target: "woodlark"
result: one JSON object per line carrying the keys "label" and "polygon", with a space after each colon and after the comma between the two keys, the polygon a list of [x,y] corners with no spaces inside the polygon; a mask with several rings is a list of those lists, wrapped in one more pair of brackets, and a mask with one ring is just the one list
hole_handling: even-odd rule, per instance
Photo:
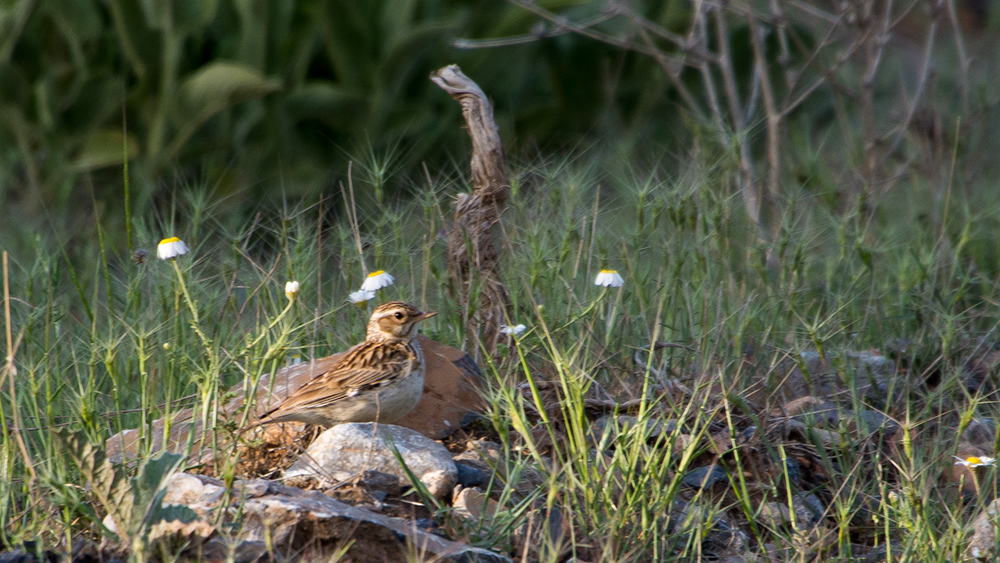
{"label": "woodlark", "polygon": [[400,419],[416,406],[422,394],[425,372],[424,355],[416,338],[419,322],[438,314],[434,312],[422,312],[410,304],[394,301],[378,306],[374,311],[368,324],[366,340],[350,349],[331,366],[290,395],[275,408],[263,414],[255,425],[295,421],[327,427],[346,422],[373,422],[392,423]]}

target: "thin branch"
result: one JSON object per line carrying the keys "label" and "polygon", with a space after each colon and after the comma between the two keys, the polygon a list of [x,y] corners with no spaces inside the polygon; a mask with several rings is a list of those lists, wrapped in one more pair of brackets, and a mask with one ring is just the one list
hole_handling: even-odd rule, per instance
{"label": "thin branch", "polygon": [[[719,43],[718,66],[723,82],[739,160],[737,186],[743,198],[746,211],[752,222],[760,226],[762,201],[759,184],[755,180],[752,156],[748,144],[746,132],[746,124],[736,84],[735,72],[732,62],[731,46],[729,40],[729,30],[726,25],[724,10],[715,7],[714,12],[717,39]],[[702,64],[702,72],[707,91],[718,119],[722,121],[722,115],[715,99],[715,87],[707,64]],[[707,46],[708,36],[706,19],[707,11],[699,10],[696,14],[695,24],[692,29],[698,28],[700,38]],[[765,231],[759,228],[759,233],[763,238]]]}
{"label": "thin branch", "polygon": [[913,99],[908,108],[904,120],[899,124],[897,133],[887,154],[892,154],[896,151],[912,121],[923,95],[930,72],[932,54],[940,16],[939,11],[932,20],[928,30],[921,69]]}
{"label": "thin branch", "polygon": [[[690,91],[683,83],[680,79],[680,71],[669,64],[670,62],[662,52],[654,48],[651,50],[655,53],[653,57],[660,66],[687,105],[688,109],[700,119],[704,119],[704,115],[698,103]],[[638,31],[640,36],[646,43],[652,47],[653,43],[647,31],[643,28],[639,26]],[[683,67],[683,62],[681,62],[678,66]]]}
{"label": "thin branch", "polygon": [[853,56],[856,51],[861,47],[861,40],[856,40],[844,51],[838,55],[833,65],[827,68],[822,69],[822,75],[816,79],[795,98],[791,102],[787,101],[783,104],[779,115],[783,118],[793,111],[814,93],[820,87],[826,85],[836,85],[833,79],[834,73]]}
{"label": "thin branch", "polygon": [[771,16],[771,22],[775,29],[778,39],[780,53],[777,61],[784,71],[786,90],[790,90],[793,80],[792,71],[790,66],[791,58],[788,38],[787,35],[787,20],[785,15],[778,0],[770,0]]}
{"label": "thin branch", "polygon": [[968,115],[969,111],[969,80],[968,73],[971,62],[967,54],[964,41],[958,21],[954,0],[938,0],[934,3],[939,8],[941,1],[946,1],[954,36],[955,43],[958,54],[961,90],[962,94],[962,115]]}
{"label": "thin branch", "polygon": [[841,18],[838,16],[817,8],[813,3],[809,3],[797,0],[790,0],[788,4],[800,10],[804,13],[811,15],[819,19],[835,24],[839,23]]}
{"label": "thin branch", "polygon": [[778,195],[778,190],[780,167],[779,145],[780,125],[781,118],[775,107],[775,98],[767,68],[763,38],[758,23],[751,20],[750,25],[752,48],[754,53],[755,65],[759,70],[761,77],[760,84],[766,119],[766,137],[768,168],[768,188],[773,197]]}
{"label": "thin branch", "polygon": [[[556,37],[570,33],[576,33],[575,29],[563,25],[552,30],[541,29],[527,34],[482,40],[456,38],[452,45],[460,49],[473,49],[492,48],[525,44],[548,38]],[[613,19],[619,14],[610,11],[593,18],[574,24],[580,28],[589,28]]]}
{"label": "thin branch", "polygon": [[653,52],[631,41],[623,40],[615,36],[596,31],[582,26],[532,3],[519,0],[508,0],[514,4],[536,15],[554,23],[559,27],[589,38],[622,48],[636,51],[653,57]]}
{"label": "thin branch", "polygon": [[[729,40],[729,31],[726,25],[724,12],[718,9],[714,11],[717,39],[719,43],[718,65],[722,76],[734,130],[739,131],[743,130],[747,125],[741,107],[740,99],[736,84],[735,71],[732,63],[731,48]],[[707,29],[702,29],[703,35],[707,35]],[[708,26],[702,22],[703,28]]]}

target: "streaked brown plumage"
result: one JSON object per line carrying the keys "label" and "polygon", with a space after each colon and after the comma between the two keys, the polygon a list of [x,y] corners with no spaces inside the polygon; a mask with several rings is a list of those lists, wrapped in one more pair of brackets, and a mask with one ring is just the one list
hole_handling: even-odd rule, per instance
{"label": "streaked brown plumage", "polygon": [[418,402],[422,393],[425,369],[423,353],[416,339],[419,322],[436,315],[434,311],[425,313],[404,302],[395,301],[381,305],[374,310],[368,325],[366,340],[350,349],[331,366],[290,395],[275,408],[262,415],[255,425],[295,421],[328,427],[342,422],[373,422],[392,423],[406,415]]}

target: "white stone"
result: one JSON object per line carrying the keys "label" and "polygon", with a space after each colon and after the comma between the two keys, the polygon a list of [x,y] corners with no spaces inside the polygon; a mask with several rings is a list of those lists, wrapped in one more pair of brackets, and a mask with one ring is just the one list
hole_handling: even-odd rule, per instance
{"label": "white stone", "polygon": [[314,477],[323,482],[335,482],[343,479],[344,475],[360,475],[365,469],[397,475],[404,483],[408,483],[408,476],[394,455],[389,443],[395,446],[407,466],[421,481],[436,498],[444,498],[449,495],[457,482],[457,469],[448,450],[438,443],[413,430],[393,425],[370,423],[347,423],[332,427],[317,438],[308,449],[285,473],[285,478],[302,477]]}

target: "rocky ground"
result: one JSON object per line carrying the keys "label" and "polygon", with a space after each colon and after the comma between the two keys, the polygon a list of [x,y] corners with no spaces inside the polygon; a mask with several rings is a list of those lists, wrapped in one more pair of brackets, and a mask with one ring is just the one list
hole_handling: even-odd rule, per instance
{"label": "rocky ground", "polygon": [[[163,507],[185,507],[183,518],[162,518],[148,529],[147,543],[154,549],[204,561],[328,560],[341,555],[352,561],[534,561],[542,528],[549,537],[569,532],[568,516],[540,501],[531,505],[532,515],[509,530],[508,541],[485,549],[474,531],[495,521],[503,494],[527,499],[546,485],[546,467],[515,466],[492,427],[474,416],[478,370],[468,357],[453,348],[426,341],[435,370],[428,372],[427,399],[403,425],[343,424],[321,433],[296,424],[274,425],[240,437],[227,449],[199,449],[201,462],[169,476],[163,491]],[[857,447],[893,453],[908,439],[894,416],[892,387],[911,375],[890,355],[867,351],[824,356],[810,351],[773,370],[769,379],[740,392],[741,407],[724,416],[719,408],[705,430],[694,434],[690,421],[664,416],[646,428],[650,444],[669,434],[680,448],[696,440],[699,453],[678,480],[681,487],[668,518],[674,534],[697,533],[701,553],[723,562],[809,560],[844,545],[831,521],[831,491],[839,485],[820,458],[820,449],[834,451],[845,438],[857,439]],[[595,455],[640,425],[637,400],[619,400],[595,391],[585,403]],[[858,497],[850,518],[851,550],[858,562],[886,561],[887,545],[867,543],[880,499]],[[659,382],[654,390],[664,405],[702,400],[711,407],[727,395],[720,387],[655,373]],[[750,495],[779,486],[789,502],[765,501],[752,524],[739,509],[706,510],[706,499],[725,507],[740,474]],[[970,521],[970,543],[963,549],[970,559],[985,560],[994,556],[996,514],[999,500]],[[956,437],[959,456],[993,456],[996,427],[991,419],[972,419]],[[981,345],[966,365],[964,385],[971,390],[995,384],[997,351]],[[106,561],[127,556],[112,545],[82,540],[73,546],[72,561]],[[796,554],[786,546],[756,542],[750,526],[797,530],[802,539]],[[975,469],[958,465],[941,475],[942,485],[972,495],[978,485]],[[34,545],[0,555],[0,562],[58,560],[65,555],[34,552]],[[560,387],[540,380],[537,385],[551,420],[559,420]],[[109,453],[125,464],[130,457],[127,432],[108,441]],[[309,374],[308,367],[294,366],[278,373],[290,390]],[[883,407],[853,412],[843,395],[848,391],[865,399],[854,403]],[[551,435],[540,431],[532,439],[542,449]],[[260,409],[268,407],[267,396],[258,395]],[[226,465],[235,454],[240,463]],[[933,431],[948,432],[943,423]]]}

